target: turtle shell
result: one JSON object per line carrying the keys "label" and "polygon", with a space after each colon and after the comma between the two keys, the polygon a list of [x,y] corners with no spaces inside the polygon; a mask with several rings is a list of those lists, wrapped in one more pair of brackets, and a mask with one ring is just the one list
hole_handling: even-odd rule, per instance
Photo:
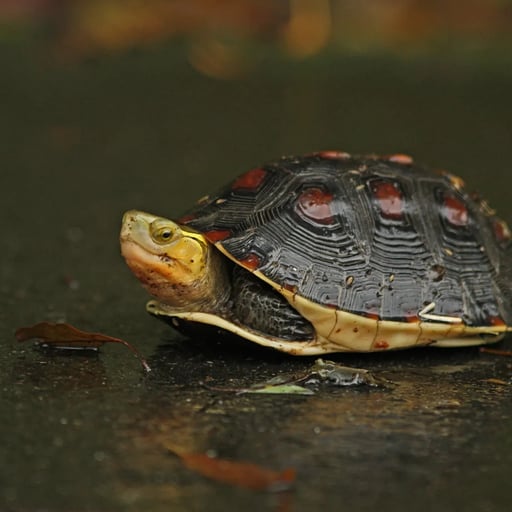
{"label": "turtle shell", "polygon": [[217,194],[203,199],[179,221],[198,230],[233,260],[281,290],[317,305],[374,319],[405,323],[426,320],[429,310],[431,321],[456,319],[468,326],[512,326],[512,251],[511,234],[505,222],[498,218],[485,201],[466,192],[461,179],[443,171],[435,171],[415,163],[406,155],[378,156],[353,156],[337,152],[324,152],[298,157],[287,157],[249,171],[235,179]]}

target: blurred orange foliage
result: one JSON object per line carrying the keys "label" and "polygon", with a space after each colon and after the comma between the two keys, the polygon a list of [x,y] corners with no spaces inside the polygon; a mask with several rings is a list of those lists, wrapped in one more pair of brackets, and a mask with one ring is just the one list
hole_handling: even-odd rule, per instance
{"label": "blurred orange foliage", "polygon": [[92,47],[107,49],[117,49],[177,36],[200,37],[213,33],[232,34],[238,37],[247,37],[264,34],[279,25],[283,10],[283,3],[270,0],[88,0],[70,0],[67,5],[65,21],[62,27],[63,44],[75,51],[85,51]]}
{"label": "blurred orange foliage", "polygon": [[231,78],[243,73],[250,65],[243,49],[245,42],[251,40],[270,42],[277,48],[296,58],[303,58],[316,54],[329,45],[336,48],[361,50],[386,48],[400,51],[426,45],[437,40],[457,42],[463,39],[480,42],[499,38],[503,41],[512,39],[512,0],[368,0],[231,0],[0,0],[0,20],[39,19],[53,27],[59,55],[74,58],[97,52],[112,52],[173,38],[186,40],[190,47],[190,62],[199,71],[216,77]]}

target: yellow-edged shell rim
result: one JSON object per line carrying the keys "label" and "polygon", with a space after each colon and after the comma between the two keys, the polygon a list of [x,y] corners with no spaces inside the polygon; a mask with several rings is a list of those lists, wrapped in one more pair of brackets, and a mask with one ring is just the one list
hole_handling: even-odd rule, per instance
{"label": "yellow-edged shell rim", "polygon": [[[401,322],[375,319],[320,305],[290,291],[273,282],[256,269],[252,273],[281,293],[294,308],[316,328],[316,338],[310,341],[289,341],[270,336],[266,336],[211,313],[178,311],[172,312],[163,310],[156,301],[149,302],[147,308],[150,313],[174,317],[218,327],[255,343],[295,355],[317,355],[335,352],[368,352],[399,349],[417,346],[459,347],[488,344],[498,342],[512,328],[506,325],[486,326],[468,326],[463,323],[453,323],[429,321]],[[216,246],[224,255],[236,263],[241,264],[218,242]]]}
{"label": "yellow-edged shell rim", "polygon": [[[416,346],[426,346],[456,347],[489,344],[500,340],[508,329],[507,327],[467,327],[459,324],[455,325],[437,324],[429,322],[421,322],[406,324],[400,322],[375,320],[342,311],[333,310],[307,301],[297,296],[295,306],[317,329],[316,338],[310,341],[289,341],[261,334],[238,325],[215,314],[199,312],[185,312],[181,311],[171,312],[163,310],[157,301],[150,301],[147,306],[148,312],[168,316],[218,327],[257,344],[295,355],[317,355],[336,352],[367,352],[400,349]],[[296,304],[302,300],[305,304]]]}

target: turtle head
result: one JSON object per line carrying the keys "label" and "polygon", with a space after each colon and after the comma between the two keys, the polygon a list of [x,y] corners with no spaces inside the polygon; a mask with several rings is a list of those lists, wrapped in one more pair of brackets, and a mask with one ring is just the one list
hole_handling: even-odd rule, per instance
{"label": "turtle head", "polygon": [[157,298],[161,304],[176,309],[193,311],[195,310],[214,309],[229,295],[229,282],[225,265],[220,254],[206,239],[201,233],[167,219],[132,209],[124,214],[120,236],[121,252],[131,270],[150,294]]}

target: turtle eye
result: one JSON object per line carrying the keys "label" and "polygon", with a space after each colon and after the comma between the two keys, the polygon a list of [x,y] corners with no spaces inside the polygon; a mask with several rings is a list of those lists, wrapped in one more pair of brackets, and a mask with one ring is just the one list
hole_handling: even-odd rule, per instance
{"label": "turtle eye", "polygon": [[158,222],[153,222],[150,226],[150,234],[155,243],[161,244],[165,244],[172,240],[175,233],[175,229],[167,224],[163,224]]}

